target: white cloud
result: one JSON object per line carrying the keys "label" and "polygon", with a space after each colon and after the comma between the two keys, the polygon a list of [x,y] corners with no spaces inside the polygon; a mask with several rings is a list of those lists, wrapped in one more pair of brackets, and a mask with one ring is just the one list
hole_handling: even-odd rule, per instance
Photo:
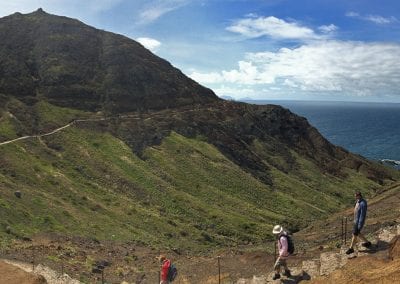
{"label": "white cloud", "polygon": [[350,11],[352,12],[347,12],[346,15],[348,17],[360,17],[360,15],[358,13],[354,12]]}
{"label": "white cloud", "polygon": [[396,17],[392,16],[388,17],[384,17],[379,15],[360,15],[359,13],[353,12],[349,12],[345,14],[347,15],[345,16],[350,17],[366,21],[374,22],[373,23],[382,25],[394,23],[399,21]]}
{"label": "white cloud", "polygon": [[244,59],[238,62],[238,69],[226,70],[210,73],[193,72],[190,77],[206,85],[211,83],[217,90],[219,85],[242,86],[249,86],[246,88],[265,88],[265,86],[277,88],[288,91],[329,93],[336,92],[342,92],[350,96],[389,95],[399,95],[400,83],[400,66],[398,62],[400,55],[400,44],[369,43],[334,41],[322,41],[292,49],[282,48],[276,52],[270,52],[248,53]]}
{"label": "white cloud", "polygon": [[253,17],[249,18],[241,19],[237,21],[227,28],[228,31],[240,34],[246,37],[251,38],[255,38],[263,36],[268,36],[273,38],[282,39],[320,39],[321,37],[315,33],[312,29],[302,26],[295,22],[287,22],[284,20],[271,16],[267,17],[261,17],[255,18]]}
{"label": "white cloud", "polygon": [[365,19],[375,23],[378,24],[388,24],[396,22],[396,18],[395,17],[391,17],[387,18],[377,15],[367,15],[365,18]]}
{"label": "white cloud", "polygon": [[257,90],[252,88],[246,87],[240,87],[236,86],[232,87],[224,85],[223,85],[216,88],[213,88],[213,90],[219,97],[226,96],[231,97],[235,99],[247,98],[254,97],[254,93],[258,92],[257,91]]}
{"label": "white cloud", "polygon": [[339,28],[333,24],[329,24],[331,25],[323,25],[318,28],[321,32],[326,33],[331,33],[337,30]]}
{"label": "white cloud", "polygon": [[217,72],[205,73],[200,73],[196,71],[193,71],[190,75],[190,77],[196,81],[206,84],[220,83],[226,81],[224,78],[224,76]]}
{"label": "white cloud", "polygon": [[156,20],[165,14],[180,8],[188,4],[190,0],[151,0],[153,1],[148,1],[147,5],[142,10],[139,15],[140,19],[137,23],[143,24],[147,24],[152,22]]}
{"label": "white cloud", "polygon": [[154,51],[158,50],[157,49],[161,44],[158,40],[150,38],[145,37],[142,37],[135,39],[140,43],[146,48],[154,52]]}

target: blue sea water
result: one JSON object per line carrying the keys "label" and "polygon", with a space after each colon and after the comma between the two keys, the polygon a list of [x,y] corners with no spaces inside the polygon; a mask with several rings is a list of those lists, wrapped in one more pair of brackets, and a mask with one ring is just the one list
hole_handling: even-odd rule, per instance
{"label": "blue sea water", "polygon": [[[359,154],[371,160],[378,160],[387,159],[396,161],[400,161],[400,104],[390,103],[371,103],[349,102],[321,102],[299,101],[263,101],[262,105],[267,103],[278,104],[307,119],[309,123],[318,129],[320,133],[332,143],[343,147],[351,152]],[[400,168],[399,164],[396,168]]]}

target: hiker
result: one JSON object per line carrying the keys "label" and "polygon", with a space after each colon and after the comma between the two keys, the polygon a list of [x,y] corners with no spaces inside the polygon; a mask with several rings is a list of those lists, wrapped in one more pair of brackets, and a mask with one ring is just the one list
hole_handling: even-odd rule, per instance
{"label": "hiker", "polygon": [[283,267],[284,271],[283,275],[288,277],[292,277],[290,271],[287,266],[286,260],[289,255],[288,248],[289,248],[288,243],[288,235],[281,225],[275,225],[272,232],[276,237],[277,239],[277,243],[279,254],[274,266],[275,274],[273,277],[273,280],[279,279],[281,278],[280,273],[281,267]]}
{"label": "hiker", "polygon": [[160,284],[167,284],[171,283],[168,281],[168,274],[171,263],[172,262],[168,259],[167,259],[165,255],[160,255],[158,258],[160,262],[161,266],[161,271]]}
{"label": "hiker", "polygon": [[365,199],[363,199],[361,192],[357,191],[355,194],[356,203],[355,204],[354,211],[354,215],[353,234],[351,244],[347,251],[346,250],[346,254],[350,254],[354,253],[354,247],[357,242],[358,238],[362,240],[363,241],[362,246],[369,248],[371,247],[371,242],[367,240],[363,234],[361,232],[365,222],[367,211],[367,203]]}

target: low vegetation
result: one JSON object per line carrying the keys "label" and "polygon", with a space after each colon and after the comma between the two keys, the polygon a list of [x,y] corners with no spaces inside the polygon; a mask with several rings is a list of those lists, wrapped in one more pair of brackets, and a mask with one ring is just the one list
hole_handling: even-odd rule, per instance
{"label": "low vegetation", "polygon": [[[324,172],[312,161],[301,156],[293,150],[289,150],[286,158],[270,152],[265,141],[255,140],[250,146],[270,170],[271,185],[263,182],[228,158],[203,136],[186,137],[173,131],[158,144],[148,145],[140,154],[136,154],[126,143],[107,132],[73,126],[52,135],[15,142],[0,147],[0,213],[3,217],[1,221],[0,234],[7,239],[27,237],[40,233],[53,232],[65,235],[80,236],[102,240],[133,241],[154,247],[196,251],[248,244],[259,244],[269,239],[271,227],[276,223],[284,223],[295,231],[314,219],[318,219],[347,206],[354,190],[370,193],[379,188],[378,184],[361,174],[349,169],[345,179]],[[57,107],[42,103],[33,107],[41,125],[50,125],[55,127],[87,114]],[[14,194],[21,191],[21,199]]]}

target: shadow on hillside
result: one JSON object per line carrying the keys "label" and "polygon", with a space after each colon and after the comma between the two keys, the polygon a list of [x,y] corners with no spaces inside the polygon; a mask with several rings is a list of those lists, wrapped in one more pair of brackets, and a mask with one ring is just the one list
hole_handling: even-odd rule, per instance
{"label": "shadow on hillside", "polygon": [[281,283],[288,284],[294,284],[299,283],[304,280],[306,281],[311,280],[311,276],[305,272],[304,271],[300,274],[296,275],[292,275],[292,277],[286,279],[282,279],[281,282]]}
{"label": "shadow on hillside", "polygon": [[389,242],[384,241],[380,240],[378,240],[378,242],[370,248],[363,248],[358,251],[361,253],[374,254],[379,252],[382,251],[388,250],[390,247],[390,246]]}

